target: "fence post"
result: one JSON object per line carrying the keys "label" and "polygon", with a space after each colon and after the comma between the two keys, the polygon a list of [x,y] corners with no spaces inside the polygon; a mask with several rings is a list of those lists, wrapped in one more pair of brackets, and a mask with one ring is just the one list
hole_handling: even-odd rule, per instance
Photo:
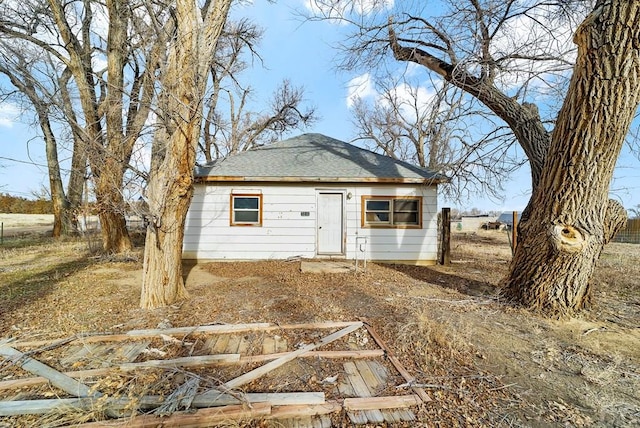
{"label": "fence post", "polygon": [[450,222],[451,224],[450,215],[450,208],[442,208],[442,213],[441,217],[442,221],[441,249],[440,259],[439,261],[441,265],[450,265]]}
{"label": "fence post", "polygon": [[512,254],[516,252],[515,251],[517,243],[517,234],[518,216],[518,212],[513,210],[512,217]]}

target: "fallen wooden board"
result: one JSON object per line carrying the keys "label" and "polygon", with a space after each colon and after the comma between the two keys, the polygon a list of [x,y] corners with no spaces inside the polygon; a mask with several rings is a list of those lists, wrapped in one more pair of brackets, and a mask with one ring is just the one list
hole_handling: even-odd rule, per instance
{"label": "fallen wooden board", "polygon": [[[326,358],[330,359],[353,358],[372,358],[384,356],[385,354],[383,350],[363,350],[361,351],[310,351],[299,356],[299,358]],[[224,355],[233,355],[229,360],[219,360],[213,359],[210,364],[240,364],[255,363],[274,360],[289,354],[290,353],[278,353],[277,354],[250,356],[241,357],[236,362],[234,354],[222,354]],[[44,377],[33,377],[31,378],[25,378],[0,381],[0,390],[12,389],[16,388],[46,384],[49,380]],[[86,370],[64,372],[65,375],[74,378],[82,378],[104,376],[109,374],[121,366],[115,366],[111,368],[90,369]],[[170,367],[178,366],[175,360],[159,360],[162,361],[172,362]],[[140,367],[144,367],[144,363],[128,363],[130,368],[134,364],[140,364]]]}
{"label": "fallen wooden board", "polygon": [[[384,366],[377,361],[371,361],[359,360],[354,362],[355,366],[367,385],[371,393],[371,396],[377,396],[380,390],[384,388],[387,383],[388,374]],[[396,409],[380,410],[386,422],[393,423],[415,420],[415,416],[411,410],[405,408],[401,409]]]}
{"label": "fallen wooden board", "polygon": [[126,363],[120,364],[116,367],[123,371],[130,371],[142,368],[164,368],[187,367],[197,367],[215,364],[223,364],[236,363],[240,361],[240,354],[219,354],[217,355],[209,355],[201,356],[183,357],[167,360],[152,360],[136,363]]}
{"label": "fallen wooden board", "polygon": [[407,407],[416,406],[423,403],[418,395],[412,394],[413,395],[399,396],[369,397],[347,398],[344,399],[343,405],[346,410],[361,410],[406,408]]}
{"label": "fallen wooden board", "polygon": [[[353,358],[370,358],[381,357],[385,355],[384,351],[380,349],[375,350],[340,351],[310,351],[299,356],[299,358],[325,358],[330,359]],[[247,356],[241,357],[239,362],[240,364],[247,363],[253,363],[267,361],[279,358],[290,354],[290,352],[284,352],[280,353],[263,355]],[[2,384],[0,381],[0,389]]]}
{"label": "fallen wooden board", "polygon": [[79,341],[83,343],[105,342],[157,337],[162,334],[170,336],[184,336],[195,333],[212,334],[218,334],[235,333],[255,331],[268,331],[290,329],[319,329],[342,328],[359,323],[360,321],[353,322],[331,322],[309,323],[276,325],[271,323],[222,324],[174,328],[168,329],[155,329],[133,330],[120,334],[80,334],[75,338],[43,340],[37,341],[14,341],[13,345],[18,348],[27,347],[36,347],[58,342],[70,342]]}
{"label": "fallen wooden board", "polygon": [[[359,397],[372,397],[372,391],[370,391],[365,379],[361,375],[354,362],[345,362],[343,365],[345,371],[347,380],[351,385],[356,396]],[[377,409],[369,409],[364,412],[364,415],[369,422],[374,423],[381,423],[385,420],[381,411]],[[348,415],[355,417],[351,420],[355,423],[360,420],[361,415]]]}
{"label": "fallen wooden board", "polygon": [[[400,374],[405,380],[406,382],[410,384],[415,382],[415,378],[411,376],[398,359],[393,354],[386,345],[382,339],[373,328],[366,320],[365,318],[361,318],[365,327],[371,336],[381,349],[382,348],[386,353],[386,356]],[[432,401],[424,389],[416,387],[410,387],[420,398],[424,403]]]}
{"label": "fallen wooden board", "polygon": [[271,413],[267,418],[270,419],[280,419],[328,414],[341,411],[342,405],[336,401],[328,401],[323,404],[307,405],[295,405],[279,406],[273,407]]}
{"label": "fallen wooden board", "polygon": [[[191,402],[191,408],[203,408],[239,405],[246,403],[268,403],[274,406],[299,406],[303,407],[321,405],[325,404],[325,397],[323,392],[266,393],[251,393],[241,394],[239,398],[216,391],[208,391],[208,392],[196,395]],[[65,409],[90,410],[96,408],[97,399],[89,396],[84,398],[51,399],[10,401],[0,401],[0,416],[8,416],[32,414],[45,414],[55,410]],[[164,396],[144,396],[134,400],[123,398],[117,398],[100,401],[100,406],[114,410],[135,410],[136,404],[142,410],[152,410],[164,404]]]}
{"label": "fallen wooden board", "polygon": [[332,342],[362,327],[363,323],[362,322],[358,322],[327,336],[317,343],[306,345],[298,350],[286,354],[286,355],[244,374],[223,384],[224,388],[231,389],[236,388],[252,381],[281,366],[294,359],[314,349]]}
{"label": "fallen wooden board", "polygon": [[310,405],[321,405],[325,403],[325,396],[324,392],[304,392],[282,393],[245,393],[241,394],[237,397],[214,390],[199,394],[193,400],[192,405],[196,407],[204,407],[234,404],[242,404],[242,399],[249,403],[267,402],[274,406],[301,405],[309,406]]}
{"label": "fallen wooden board", "polygon": [[134,428],[155,428],[162,427],[201,428],[210,427],[215,424],[226,422],[232,422],[244,419],[253,419],[268,416],[271,412],[271,405],[267,403],[256,403],[250,408],[240,405],[228,406],[216,408],[201,409],[192,413],[186,413],[178,412],[171,415],[162,417],[150,415],[143,415],[130,418],[95,422],[77,425],[73,427],[90,428],[121,427]]}
{"label": "fallen wooden board", "polygon": [[77,397],[101,396],[101,392],[91,391],[89,387],[60,372],[21,352],[7,345],[2,345],[0,348],[0,354],[10,360],[18,366],[31,373],[44,377],[53,385],[59,388],[67,393]]}

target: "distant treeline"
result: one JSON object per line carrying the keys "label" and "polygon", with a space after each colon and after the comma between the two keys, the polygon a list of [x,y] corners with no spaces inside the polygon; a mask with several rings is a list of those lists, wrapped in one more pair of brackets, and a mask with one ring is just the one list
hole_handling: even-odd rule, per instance
{"label": "distant treeline", "polygon": [[0,194],[0,213],[10,213],[33,214],[52,214],[52,204],[50,200],[44,199],[29,200],[23,197],[18,197],[7,194]]}

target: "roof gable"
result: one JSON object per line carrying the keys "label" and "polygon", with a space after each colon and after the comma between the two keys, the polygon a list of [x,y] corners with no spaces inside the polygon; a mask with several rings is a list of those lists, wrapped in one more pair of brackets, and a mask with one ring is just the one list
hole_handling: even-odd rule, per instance
{"label": "roof gable", "polygon": [[280,181],[313,182],[363,182],[363,181],[436,184],[448,180],[444,176],[393,158],[362,149],[351,144],[316,133],[308,133],[272,144],[230,156],[196,168],[195,173],[197,181]]}

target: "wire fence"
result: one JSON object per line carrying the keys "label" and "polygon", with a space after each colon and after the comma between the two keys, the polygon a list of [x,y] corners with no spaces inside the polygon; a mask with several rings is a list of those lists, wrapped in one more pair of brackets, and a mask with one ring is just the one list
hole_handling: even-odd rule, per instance
{"label": "wire fence", "polygon": [[627,221],[626,227],[619,231],[614,238],[612,242],[627,243],[640,244],[640,218],[635,218]]}

